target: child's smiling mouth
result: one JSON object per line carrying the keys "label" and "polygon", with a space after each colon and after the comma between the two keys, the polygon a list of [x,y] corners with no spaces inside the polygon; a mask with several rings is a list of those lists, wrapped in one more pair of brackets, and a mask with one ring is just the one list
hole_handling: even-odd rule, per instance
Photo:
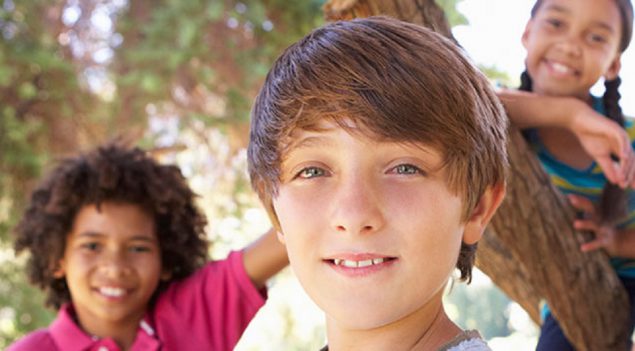
{"label": "child's smiling mouth", "polygon": [[127,294],[127,290],[123,288],[117,287],[106,286],[102,287],[99,287],[95,289],[97,292],[107,298],[112,299],[117,299],[122,297]]}
{"label": "child's smiling mouth", "polygon": [[377,258],[357,261],[353,260],[340,259],[338,258],[328,261],[332,261],[334,265],[338,266],[342,266],[350,268],[361,268],[381,264],[390,260],[392,260],[395,258],[386,257],[388,258]]}
{"label": "child's smiling mouth", "polygon": [[372,254],[342,254],[327,258],[323,260],[325,262],[331,267],[337,271],[346,275],[363,276],[380,271],[391,266],[397,261],[397,257],[384,255]]}
{"label": "child's smiling mouth", "polygon": [[575,76],[579,75],[579,71],[571,66],[564,63],[552,60],[546,59],[545,58],[544,62],[551,72],[559,76]]}

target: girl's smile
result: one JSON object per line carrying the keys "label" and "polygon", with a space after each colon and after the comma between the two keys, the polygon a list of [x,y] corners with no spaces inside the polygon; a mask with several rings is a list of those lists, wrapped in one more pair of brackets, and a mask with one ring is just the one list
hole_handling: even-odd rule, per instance
{"label": "girl's smile", "polygon": [[592,1],[574,0],[545,0],[527,25],[521,41],[527,50],[526,66],[533,83],[533,92],[546,95],[575,96],[586,101],[589,95],[589,90],[602,76],[610,80],[616,77],[620,68],[620,56],[619,52],[621,17],[618,9],[613,0],[596,0]]}

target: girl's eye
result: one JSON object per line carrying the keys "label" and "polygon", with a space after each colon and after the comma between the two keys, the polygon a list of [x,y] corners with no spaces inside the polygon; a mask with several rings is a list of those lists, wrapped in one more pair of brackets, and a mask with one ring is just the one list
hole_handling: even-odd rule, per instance
{"label": "girl's eye", "polygon": [[596,34],[591,34],[589,38],[591,42],[602,44],[600,43],[605,43],[607,40],[604,36]]}
{"label": "girl's eye", "polygon": [[324,169],[316,167],[306,167],[299,172],[296,177],[298,178],[305,179],[309,179],[323,176],[327,173]]}
{"label": "girl's eye", "polygon": [[393,172],[399,174],[408,175],[419,174],[423,174],[424,172],[419,168],[413,165],[409,164],[400,164],[392,169]]}
{"label": "girl's eye", "polygon": [[549,26],[553,28],[560,28],[563,24],[563,22],[561,20],[557,19],[547,19],[547,21],[546,21]]}

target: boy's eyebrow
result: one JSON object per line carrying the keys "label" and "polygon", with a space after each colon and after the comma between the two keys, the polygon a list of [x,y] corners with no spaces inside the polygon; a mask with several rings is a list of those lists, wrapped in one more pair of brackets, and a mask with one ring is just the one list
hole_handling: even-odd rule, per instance
{"label": "boy's eyebrow", "polygon": [[291,142],[288,148],[290,150],[301,148],[321,146],[328,146],[333,144],[330,141],[330,139],[322,136],[308,136],[302,138],[298,140],[295,140]]}
{"label": "boy's eyebrow", "polygon": [[[145,241],[153,243],[157,242],[157,238],[153,236],[143,235],[134,235],[128,240],[135,241]],[[77,237],[78,238],[86,237],[91,238],[98,238],[105,237],[106,235],[98,232],[92,231],[86,231],[78,234]]]}
{"label": "boy's eyebrow", "polygon": [[[550,4],[545,7],[545,10],[551,10],[557,12],[568,14],[572,13],[571,12],[570,10],[562,6],[555,4]],[[609,23],[602,21],[594,21],[594,24],[613,33],[614,31],[614,27]]]}

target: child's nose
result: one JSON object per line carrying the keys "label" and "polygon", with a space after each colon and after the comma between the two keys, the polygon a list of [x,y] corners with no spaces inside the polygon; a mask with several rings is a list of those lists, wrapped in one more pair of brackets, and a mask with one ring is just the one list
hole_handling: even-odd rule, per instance
{"label": "child's nose", "polygon": [[107,252],[103,255],[99,266],[101,273],[107,276],[112,277],[117,277],[125,275],[129,272],[130,269],[127,258],[125,254],[122,250],[114,250]]}
{"label": "child's nose", "polygon": [[336,197],[333,202],[334,206],[334,210],[331,214],[332,227],[339,233],[356,234],[368,234],[378,231],[384,224],[384,217],[380,192],[375,183],[371,180],[367,180],[356,178],[342,183],[339,187]]}
{"label": "child's nose", "polygon": [[561,38],[557,43],[557,48],[567,55],[570,56],[578,56],[582,53],[582,48],[580,40],[577,36],[573,35],[568,35]]}

